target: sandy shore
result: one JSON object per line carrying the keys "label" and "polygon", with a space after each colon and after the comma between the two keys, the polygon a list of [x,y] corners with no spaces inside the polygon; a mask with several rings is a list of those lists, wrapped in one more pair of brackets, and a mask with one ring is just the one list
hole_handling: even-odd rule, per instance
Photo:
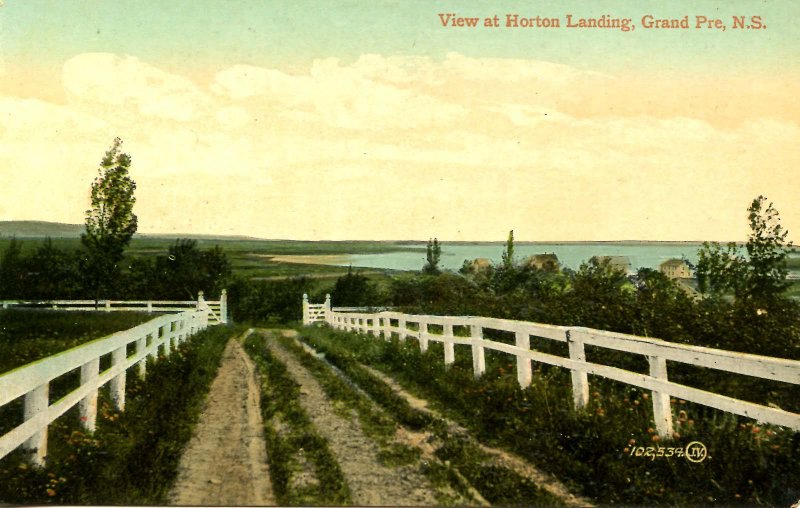
{"label": "sandy shore", "polygon": [[281,255],[259,254],[252,254],[253,256],[267,259],[274,262],[283,263],[308,264],[329,265],[338,265],[347,264],[350,260],[350,256],[346,255]]}

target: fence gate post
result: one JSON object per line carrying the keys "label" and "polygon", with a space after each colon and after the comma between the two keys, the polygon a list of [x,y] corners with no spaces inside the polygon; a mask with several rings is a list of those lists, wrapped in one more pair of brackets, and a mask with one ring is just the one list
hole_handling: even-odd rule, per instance
{"label": "fence gate post", "polygon": [[391,325],[391,318],[389,317],[383,317],[383,329],[384,339],[387,341],[391,340],[392,336]]}
{"label": "fence gate post", "polygon": [[303,304],[302,302],[303,310],[303,325],[307,325],[310,323],[309,318],[309,307],[308,296],[307,294],[303,294]]}
{"label": "fence gate post", "polygon": [[[516,358],[517,368],[517,378],[522,389],[526,388],[531,385],[532,377],[531,359],[517,354]],[[517,331],[515,335],[516,346],[526,350],[530,350],[530,333]]]}
{"label": "fence gate post", "polygon": [[[110,395],[115,406],[121,411],[125,409],[125,397],[126,371],[124,370],[110,380]],[[112,367],[122,364],[126,361],[126,346],[122,346],[112,352]]]}
{"label": "fence gate post", "polygon": [[330,294],[326,294],[326,298],[324,304],[324,319],[326,323],[330,323],[331,311],[331,299]]}
{"label": "fence gate post", "polygon": [[479,325],[470,325],[471,332],[472,346],[473,370],[475,378],[481,377],[485,371],[485,354],[483,346],[479,345],[479,341],[483,340],[482,326],[478,324]]}
{"label": "fence gate post", "polygon": [[[658,391],[652,391],[654,419],[657,431],[660,437],[665,438],[670,438],[673,432],[672,419],[672,413],[670,405],[670,394]],[[662,357],[652,356],[648,356],[648,360],[650,368],[650,376],[662,380],[667,381],[667,370],[666,359]]]}
{"label": "fence gate post", "polygon": [[[98,400],[98,390],[96,386],[89,394],[81,400],[79,404],[80,420],[83,427],[90,431],[94,431],[96,427],[96,420]],[[83,385],[94,382],[98,376],[99,370],[99,358],[95,358],[81,366],[80,383]]]}
{"label": "fence gate post", "polygon": [[226,289],[222,289],[220,297],[220,319],[222,324],[227,324],[228,322],[227,296],[227,292]]}
{"label": "fence gate post", "polygon": [[[444,362],[445,366],[449,366],[453,364],[455,360],[454,353],[454,343],[448,340],[444,340],[443,344],[444,348]],[[454,337],[453,328],[453,324],[444,324],[443,334],[445,339],[450,338],[452,339]]]}
{"label": "fence gate post", "polygon": [[[589,398],[588,374],[584,371],[571,369],[571,373],[573,390],[574,405],[576,409],[582,409],[588,404]],[[579,332],[566,330],[566,338],[568,343],[570,359],[574,361],[585,362],[586,359],[583,339]]]}
{"label": "fence gate post", "polygon": [[[38,416],[39,413],[46,411],[49,405],[49,382],[44,384],[26,394],[24,398],[24,420],[26,421]],[[47,452],[47,426],[45,426],[36,433],[24,443],[24,448],[33,452],[31,459],[36,465],[43,465]]]}

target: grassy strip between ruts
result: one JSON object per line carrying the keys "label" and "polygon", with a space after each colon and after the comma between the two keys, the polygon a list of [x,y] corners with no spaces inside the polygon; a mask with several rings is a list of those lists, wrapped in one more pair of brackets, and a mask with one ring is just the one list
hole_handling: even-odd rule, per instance
{"label": "grassy strip between ruts", "polygon": [[[265,347],[265,335],[252,332],[245,342],[245,348],[257,367],[261,380],[261,406],[271,479],[278,504],[283,505],[303,505],[312,504],[343,505],[351,503],[349,488],[339,466],[329,448],[326,440],[316,432],[308,416],[299,403],[300,394],[299,387],[291,378],[284,364],[277,360]],[[312,463],[315,481],[303,480],[301,476],[311,471],[303,471],[305,458]]]}
{"label": "grassy strip between ruts", "polygon": [[[380,340],[373,337],[329,330],[306,328],[301,333],[332,362],[359,361],[387,372],[414,393],[436,403],[442,410],[472,431],[482,441],[507,448],[528,459],[591,498],[603,503],[662,505],[790,505],[800,496],[800,434],[784,428],[767,426],[683,401],[673,400],[674,421],[680,436],[664,443],[654,434],[648,392],[592,376],[591,380],[592,400],[585,411],[574,411],[568,371],[535,365],[533,386],[521,391],[516,381],[513,362],[505,355],[487,353],[487,373],[480,379],[474,380],[469,349],[456,347],[456,363],[445,369],[441,344],[431,344],[427,353],[421,353],[416,341]],[[685,448],[692,441],[701,441],[708,449],[708,459],[695,463],[680,457],[635,456],[637,447]],[[459,443],[442,451],[442,457],[466,455]]]}
{"label": "grassy strip between ruts", "polygon": [[340,346],[323,332],[305,329],[301,338],[325,355],[325,359],[338,368],[374,401],[378,403],[386,412],[407,428],[431,432],[441,445],[436,452],[437,458],[457,471],[459,475],[447,474],[443,471],[431,471],[438,481],[447,478],[453,487],[468,495],[460,484],[460,478],[465,478],[489,503],[503,505],[556,506],[564,504],[560,499],[541,489],[530,480],[507,468],[494,464],[486,463],[487,456],[468,436],[449,434],[446,423],[428,413],[411,407],[409,403],[382,380],[375,376],[362,366],[350,351]]}
{"label": "grassy strip between ruts", "polygon": [[194,425],[198,420],[206,395],[218,369],[225,344],[238,329],[220,326],[210,328],[182,344],[169,357],[149,362],[145,381],[134,375],[135,367],[128,371],[126,411],[118,412],[110,406],[105,390],[101,390],[97,429],[93,434],[80,428],[76,407],[50,425],[47,464],[41,468],[28,466],[24,452],[17,450],[0,461],[0,502],[17,504],[47,503],[66,504],[115,505],[165,504],[169,490],[176,476],[181,453],[191,437]]}

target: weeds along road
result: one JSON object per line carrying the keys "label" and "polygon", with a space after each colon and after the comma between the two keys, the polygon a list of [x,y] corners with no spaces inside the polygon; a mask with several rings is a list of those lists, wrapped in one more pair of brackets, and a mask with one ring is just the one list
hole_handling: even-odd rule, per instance
{"label": "weeds along road", "polygon": [[[395,380],[364,365],[356,367],[368,371],[369,388],[363,376],[351,377],[333,366],[298,337],[296,330],[252,330],[229,342],[198,427],[181,461],[178,478],[169,502],[184,505],[243,505],[484,506],[491,505],[590,506],[588,500],[575,497],[559,481],[542,473],[523,460],[479,443],[467,432],[403,390]],[[366,394],[377,387],[392,395],[381,402]]]}

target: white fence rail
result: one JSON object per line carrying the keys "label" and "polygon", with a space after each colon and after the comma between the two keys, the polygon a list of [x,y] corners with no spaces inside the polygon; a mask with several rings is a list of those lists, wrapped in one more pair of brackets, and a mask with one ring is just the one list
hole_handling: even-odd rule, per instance
{"label": "white fence rail", "polygon": [[[330,307],[330,298],[323,304],[310,304],[304,296],[304,325],[324,321],[335,328],[391,338],[396,335],[401,340],[410,337],[417,339],[422,351],[427,351],[429,341],[443,342],[444,348],[444,362],[447,366],[455,361],[454,346],[462,345],[471,347],[474,375],[479,378],[485,371],[485,349],[499,351],[515,356],[518,382],[523,388],[530,385],[532,378],[531,362],[535,361],[570,369],[575,408],[583,408],[589,401],[589,373],[652,391],[654,419],[659,435],[669,438],[673,433],[670,397],[675,397],[772,424],[784,426],[800,431],[800,414],[741,400],[668,381],[667,361],[708,368],[770,380],[800,385],[800,361],[796,361],[673,343],[661,340],[580,327],[569,327],[493,318],[414,315],[391,312],[364,313],[339,311]],[[585,351],[587,345],[646,356],[649,364],[649,374],[643,374],[587,361]],[[567,342],[569,357],[564,357],[531,350],[531,338]],[[515,337],[514,345],[485,339],[484,330],[495,330],[513,333]],[[468,331],[468,336],[455,335],[454,326]],[[430,329],[431,325],[442,330],[435,332]]]}
{"label": "white fence rail", "polygon": [[[209,313],[205,310],[192,309],[176,314],[164,315],[130,329],[116,333],[29,364],[0,375],[0,407],[24,396],[24,422],[0,437],[0,459],[20,446],[32,451],[34,463],[43,463],[47,452],[47,426],[75,405],[79,405],[80,419],[85,429],[94,430],[97,412],[98,390],[109,382],[112,401],[120,410],[124,410],[125,400],[126,371],[136,365],[138,376],[145,377],[148,358],[158,359],[160,353],[166,356],[181,342],[209,325]],[[53,380],[80,367],[80,386],[51,404],[49,400],[49,387]],[[111,367],[100,372],[100,358],[111,354]],[[135,344],[135,351],[128,356],[128,346]]]}
{"label": "white fence rail", "polygon": [[109,312],[122,311],[145,312],[151,313],[166,312],[174,313],[192,309],[204,309],[211,314],[210,324],[224,324],[228,322],[227,307],[227,291],[223,289],[219,300],[213,301],[205,300],[201,290],[198,294],[198,300],[171,301],[153,300],[126,301],[104,300],[58,300],[0,301],[0,308],[6,309],[11,308],[36,308],[69,311],[102,311]]}

